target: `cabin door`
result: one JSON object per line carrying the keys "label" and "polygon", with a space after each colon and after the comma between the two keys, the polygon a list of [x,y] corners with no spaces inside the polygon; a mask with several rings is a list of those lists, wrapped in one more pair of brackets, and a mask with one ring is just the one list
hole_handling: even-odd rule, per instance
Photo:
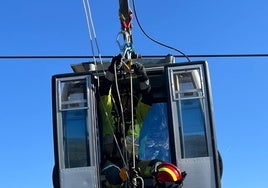
{"label": "cabin door", "polygon": [[98,135],[96,123],[97,122],[94,86],[91,75],[76,75],[72,74],[70,75],[57,75],[52,77],[53,113],[54,142],[55,152],[55,161],[56,173],[58,173],[58,179],[60,188],[69,188],[76,187],[78,188],[99,187],[98,157],[97,146]]}
{"label": "cabin door", "polygon": [[187,175],[184,182],[184,188],[220,188],[217,152],[216,145],[216,140],[214,132],[213,109],[208,72],[206,62],[197,62],[184,64],[177,63],[166,67],[165,69],[166,77],[168,81],[168,91],[169,103],[168,111],[170,123],[170,141],[172,161],[177,164],[180,169],[187,172]]}

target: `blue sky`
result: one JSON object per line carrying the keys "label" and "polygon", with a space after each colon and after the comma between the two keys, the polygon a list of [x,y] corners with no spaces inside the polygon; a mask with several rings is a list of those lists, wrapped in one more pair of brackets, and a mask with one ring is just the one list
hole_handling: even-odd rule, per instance
{"label": "blue sky", "polygon": [[[1,73],[1,118],[0,147],[1,187],[12,188],[30,188],[34,187],[45,188],[52,187],[51,174],[53,163],[53,150],[51,104],[51,76],[55,74],[71,72],[70,64],[79,63],[88,59],[0,59]],[[268,148],[267,144],[268,120],[267,109],[268,103],[267,96],[268,86],[267,81],[268,57],[243,58],[192,58],[192,60],[207,60],[209,64],[214,104],[214,108],[218,146],[224,160],[224,172],[222,182],[222,188],[241,188],[266,187]],[[139,19],[145,31],[155,39],[177,48],[188,54],[235,54],[268,53],[268,10],[268,2],[264,0],[213,1],[209,0],[199,1],[189,0],[145,1],[135,0]],[[47,0],[43,1],[23,0],[4,1],[0,7],[0,56],[45,55],[92,55],[90,47],[82,1]],[[101,55],[115,55],[120,52],[115,41],[120,28],[118,17],[118,1],[110,1],[90,0],[91,8]],[[134,44],[137,53],[144,55],[165,55],[170,53],[178,56],[176,52],[153,43],[143,35],[134,20],[133,25]],[[184,58],[177,61],[186,61]]]}

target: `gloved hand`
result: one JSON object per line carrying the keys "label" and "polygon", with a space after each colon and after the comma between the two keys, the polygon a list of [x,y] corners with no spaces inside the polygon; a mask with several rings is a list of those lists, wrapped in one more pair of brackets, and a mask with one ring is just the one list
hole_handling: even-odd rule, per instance
{"label": "gloved hand", "polygon": [[137,62],[138,63],[134,63],[132,66],[134,70],[134,72],[138,77],[138,79],[142,82],[148,80],[148,77],[145,69],[143,65],[142,64]]}
{"label": "gloved hand", "polygon": [[122,64],[122,55],[120,54],[118,55],[113,57],[110,65],[108,68],[108,71],[114,74],[114,66],[116,66],[116,69],[119,70],[121,68]]}
{"label": "gloved hand", "polygon": [[150,86],[149,79],[147,75],[146,71],[144,67],[141,63],[134,63],[132,66],[134,70],[134,73],[137,75],[140,82],[140,88],[141,90],[145,90],[149,88]]}
{"label": "gloved hand", "polygon": [[121,64],[122,55],[120,54],[118,55],[113,57],[111,63],[108,68],[108,70],[107,70],[105,75],[105,79],[102,80],[101,85],[99,91],[100,91],[100,95],[102,96],[104,95],[108,95],[109,93],[110,88],[115,78],[114,75],[114,69],[116,65],[116,69],[120,69],[120,67],[122,63]]}
{"label": "gloved hand", "polygon": [[121,60],[122,62],[122,55],[120,54],[118,55],[113,57],[110,65],[108,68],[108,71],[106,73],[106,77],[109,81],[113,82],[111,81],[114,81],[115,68],[118,70],[120,69],[122,65]]}
{"label": "gloved hand", "polygon": [[110,65],[108,68],[108,72],[107,70],[105,78],[106,77],[109,81],[113,82],[114,81],[115,67],[117,71],[118,70],[121,68],[122,64],[122,55],[120,54],[118,55],[113,57]]}

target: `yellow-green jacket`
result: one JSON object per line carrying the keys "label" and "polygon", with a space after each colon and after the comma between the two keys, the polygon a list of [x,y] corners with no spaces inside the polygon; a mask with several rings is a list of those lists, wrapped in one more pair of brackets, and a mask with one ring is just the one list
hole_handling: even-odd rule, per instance
{"label": "yellow-green jacket", "polygon": [[[115,129],[115,119],[112,114],[112,110],[113,106],[111,96],[111,90],[108,95],[106,95],[100,96],[100,100],[99,105],[101,115],[102,131],[102,136],[111,135],[114,133]],[[134,134],[135,138],[139,137],[140,131],[142,127],[142,124],[146,115],[150,109],[151,107],[151,105],[146,104],[140,99],[138,102],[135,112],[136,113],[135,116],[134,125],[135,129],[134,130]],[[127,135],[132,135],[133,132],[131,128],[130,127],[128,131],[127,129]]]}

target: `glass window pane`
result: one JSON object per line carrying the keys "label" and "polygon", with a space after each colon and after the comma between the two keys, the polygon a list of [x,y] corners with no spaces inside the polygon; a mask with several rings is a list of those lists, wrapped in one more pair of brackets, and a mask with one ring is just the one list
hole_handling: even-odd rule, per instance
{"label": "glass window pane", "polygon": [[88,151],[87,137],[86,124],[86,110],[72,110],[70,111],[65,111],[62,113],[63,117],[63,134],[65,165],[66,168],[79,167],[89,166]]}
{"label": "glass window pane", "polygon": [[208,152],[206,139],[205,126],[205,122],[203,109],[201,103],[201,99],[191,99],[189,100],[185,100],[181,101],[181,116],[182,133],[183,137],[182,138],[183,152],[184,158],[199,157],[201,157],[208,156]]}
{"label": "glass window pane", "polygon": [[173,96],[177,104],[179,128],[180,132],[181,153],[183,158],[199,157],[208,156],[208,151],[206,137],[205,120],[204,101],[205,97],[203,88],[202,87],[202,71],[198,68],[194,68],[196,69],[174,71],[173,74],[174,92]]}
{"label": "glass window pane", "polygon": [[61,95],[61,106],[60,106],[62,110],[66,109],[77,108],[87,107],[87,102],[86,97],[87,93],[86,86],[86,79],[80,79],[82,80],[63,81],[62,80],[60,85]]}
{"label": "glass window pane", "polygon": [[193,97],[200,97],[202,93],[201,87],[201,83],[200,70],[196,69],[194,69],[194,70],[174,72],[173,76],[174,88],[174,98],[177,99],[185,99]]}

